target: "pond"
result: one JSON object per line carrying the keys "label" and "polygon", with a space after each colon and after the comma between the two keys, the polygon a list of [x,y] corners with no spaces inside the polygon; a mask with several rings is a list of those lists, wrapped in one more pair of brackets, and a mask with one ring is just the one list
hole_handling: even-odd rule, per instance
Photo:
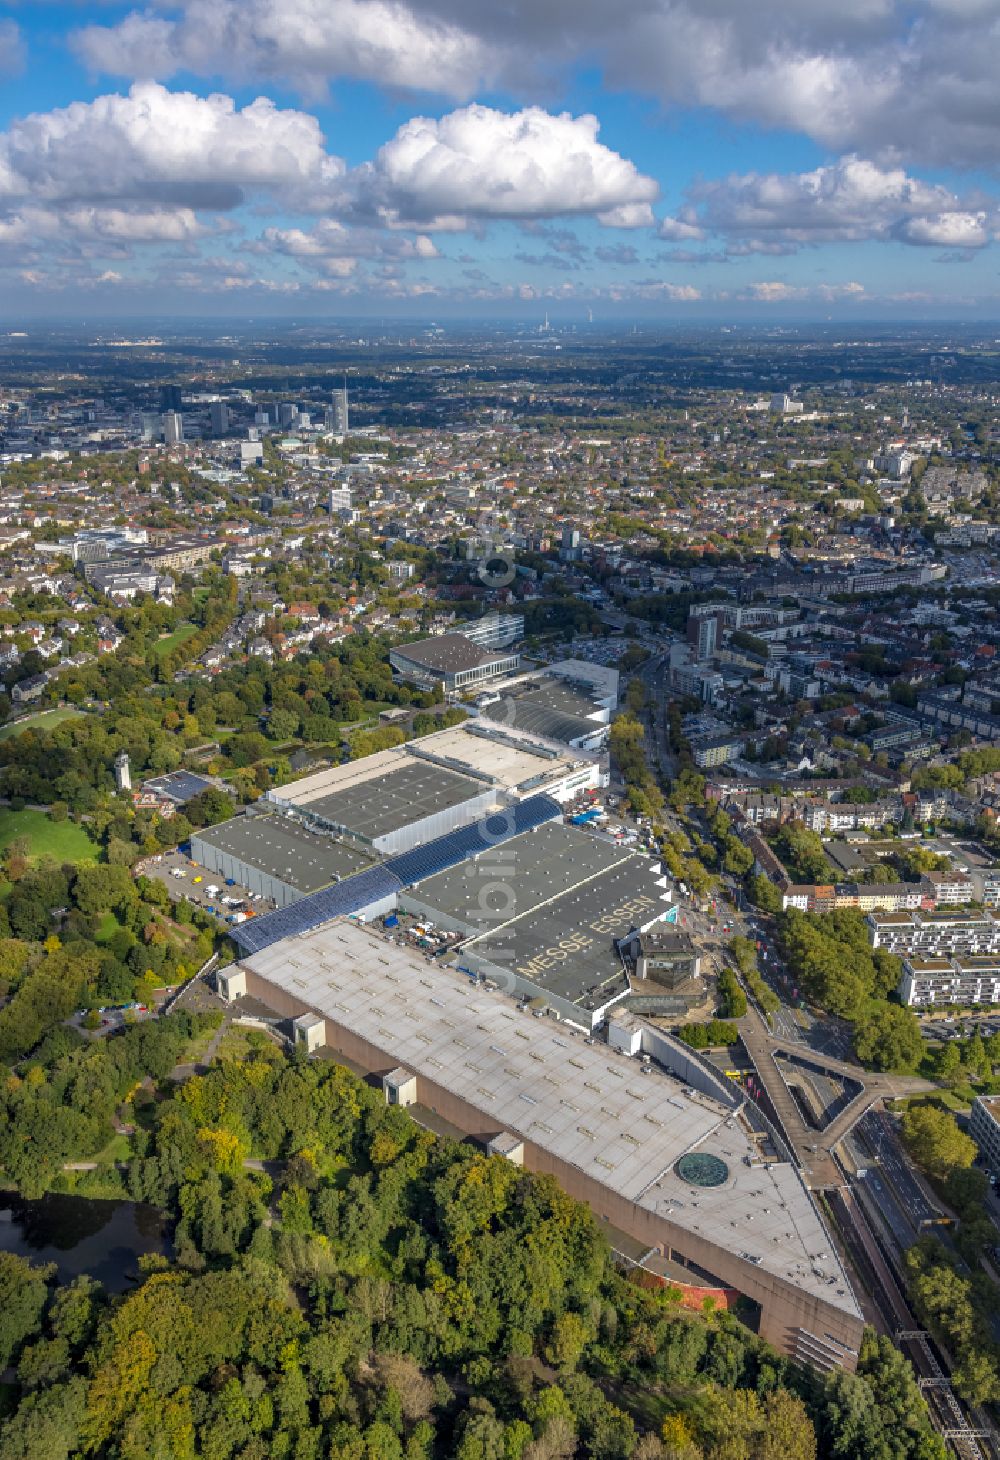
{"label": "pond", "polygon": [[0,1190],[0,1250],[16,1253],[37,1264],[56,1263],[59,1282],[68,1282],[85,1272],[96,1279],[110,1292],[124,1291],[139,1275],[138,1259],[142,1254],[153,1252],[170,1255],[171,1247],[163,1214],[151,1205],[114,1200],[98,1200],[71,1195],[49,1193],[38,1200],[27,1200],[14,1193]]}

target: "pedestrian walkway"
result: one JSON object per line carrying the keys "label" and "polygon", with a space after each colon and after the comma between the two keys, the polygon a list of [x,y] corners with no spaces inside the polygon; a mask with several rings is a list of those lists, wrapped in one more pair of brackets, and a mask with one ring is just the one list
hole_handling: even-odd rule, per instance
{"label": "pedestrian walkway", "polygon": [[[741,1039],[774,1111],[782,1134],[794,1152],[807,1185],[814,1189],[829,1189],[841,1186],[844,1181],[843,1173],[833,1154],[835,1148],[859,1120],[877,1101],[934,1089],[931,1083],[917,1077],[869,1073],[854,1064],[804,1050],[802,1044],[775,1037],[753,1005],[739,1023]],[[824,1130],[817,1130],[807,1123],[773,1058],[776,1053],[792,1054],[799,1059],[806,1058],[820,1070],[834,1077],[845,1077],[863,1083],[864,1089]]]}
{"label": "pedestrian walkway", "polygon": [[169,1078],[176,1083],[181,1083],[194,1075],[205,1073],[211,1066],[218,1052],[222,1040],[232,1021],[232,1016],[225,1016],[223,1021],[213,1035],[201,1058],[197,1061],[177,1065],[171,1073]]}

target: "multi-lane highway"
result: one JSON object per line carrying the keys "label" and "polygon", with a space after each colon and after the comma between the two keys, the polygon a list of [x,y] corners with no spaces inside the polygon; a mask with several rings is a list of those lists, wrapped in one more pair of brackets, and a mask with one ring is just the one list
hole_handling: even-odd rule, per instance
{"label": "multi-lane highway", "polygon": [[915,1235],[920,1233],[927,1225],[939,1221],[943,1211],[933,1200],[915,1173],[899,1143],[894,1122],[884,1109],[876,1107],[868,1111],[858,1122],[852,1134],[855,1141],[876,1165],[897,1194]]}

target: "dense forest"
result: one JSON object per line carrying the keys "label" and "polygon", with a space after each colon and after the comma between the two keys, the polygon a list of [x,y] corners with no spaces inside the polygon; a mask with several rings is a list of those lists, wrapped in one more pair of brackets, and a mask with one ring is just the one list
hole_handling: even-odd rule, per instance
{"label": "dense forest", "polygon": [[104,1004],[150,1003],[156,990],[183,982],[209,959],[217,937],[211,916],[183,901],[173,905],[163,883],[142,877],[134,880],[123,866],[108,865],[60,866],[48,860],[29,866],[14,845],[0,859],[0,1061],[31,1050],[75,1010],[97,1010]]}
{"label": "dense forest", "polygon": [[286,1058],[260,1036],[249,1056],[174,1085],[164,1078],[193,1030],[185,1015],[80,1052],[52,1040],[9,1077],[4,1165],[32,1138],[17,1106],[41,1103],[77,1122],[129,1099],[136,1118],[135,1153],[119,1177],[133,1196],[160,1203],[175,1221],[174,1258],[148,1257],[136,1289],[112,1299],[87,1277],[57,1288],[50,1272],[0,1254],[0,1361],[14,1372],[0,1450],[10,1460],[97,1455],[132,1460],[272,1460],[399,1460],[448,1455],[470,1460],[572,1456],[740,1460],[811,1460],[818,1455],[869,1460],[942,1460],[909,1366],[887,1341],[867,1340],[859,1374],[820,1378],[781,1360],[729,1315],[680,1311],[675,1290],[647,1291],[619,1275],[595,1218],[552,1181],[428,1133],[341,1067]]}
{"label": "dense forest", "polygon": [[[288,749],[300,743],[338,745],[342,727],[358,724],[388,704],[423,709],[429,698],[394,684],[382,642],[360,633],[344,646],[319,645],[290,661],[271,664],[255,659],[211,678],[164,683],[140,656],[116,656],[88,665],[61,681],[60,690],[69,702],[92,707],[90,712],[46,729],[29,728],[0,742],[0,794],[25,802],[62,803],[72,816],[102,817],[115,810],[113,764],[119,749],[128,751],[134,775],[150,775],[194,765],[226,774],[236,801],[253,799],[271,784],[289,778]],[[139,818],[140,840],[156,832],[149,817]],[[417,729],[432,730],[438,723],[427,715]],[[167,830],[175,833],[163,843],[172,846],[178,838],[175,821]],[[190,752],[205,749],[193,762]]]}

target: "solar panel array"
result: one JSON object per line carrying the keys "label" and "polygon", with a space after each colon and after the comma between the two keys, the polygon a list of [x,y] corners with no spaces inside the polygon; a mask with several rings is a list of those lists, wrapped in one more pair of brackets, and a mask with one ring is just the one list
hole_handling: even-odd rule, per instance
{"label": "solar panel array", "polygon": [[372,903],[397,894],[401,889],[401,882],[384,865],[377,865],[269,914],[232,927],[231,936],[245,954],[254,953],[280,940],[309,930],[339,916],[350,916]]}
{"label": "solar panel array", "polygon": [[540,795],[525,800],[485,818],[390,859],[383,865],[399,879],[402,885],[409,886],[457,865],[468,858],[554,819],[561,818],[562,810],[559,804],[549,797]]}

